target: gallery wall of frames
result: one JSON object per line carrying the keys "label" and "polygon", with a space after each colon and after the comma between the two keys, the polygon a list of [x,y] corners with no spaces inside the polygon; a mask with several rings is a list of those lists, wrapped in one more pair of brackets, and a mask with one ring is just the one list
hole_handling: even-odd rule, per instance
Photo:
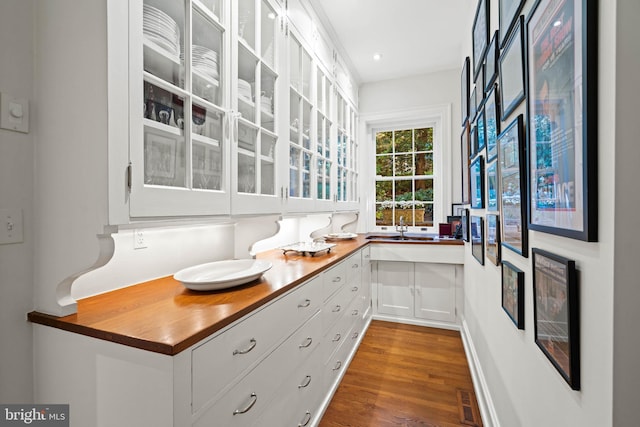
{"label": "gallery wall of frames", "polygon": [[[525,330],[524,272],[512,263],[502,260],[501,253],[509,250],[530,263],[533,279],[533,314],[535,343],[573,390],[580,390],[579,287],[575,261],[553,253],[552,248],[529,248],[529,230],[590,242],[598,241],[597,182],[597,0],[498,0],[498,31],[490,32],[490,0],[478,0],[471,33],[471,57],[465,58],[461,70],[461,148],[462,158],[461,219],[463,240],[470,243],[472,255],[480,264],[491,263],[501,268],[502,308],[517,329]],[[526,15],[520,13],[528,1],[532,4]]]}

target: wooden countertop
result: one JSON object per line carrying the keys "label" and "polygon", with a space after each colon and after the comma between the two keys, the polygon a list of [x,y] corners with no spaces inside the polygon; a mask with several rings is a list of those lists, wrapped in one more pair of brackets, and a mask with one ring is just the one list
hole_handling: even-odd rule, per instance
{"label": "wooden countertop", "polygon": [[239,287],[219,291],[197,292],[188,289],[170,276],[157,279],[79,300],[76,313],[65,317],[57,317],[34,311],[28,314],[28,321],[163,354],[174,355],[209,336],[335,264],[369,243],[362,234],[355,239],[338,242],[329,254],[312,257],[289,253],[284,255],[282,250],[275,249],[258,254],[256,258],[271,261],[273,266],[261,279]]}

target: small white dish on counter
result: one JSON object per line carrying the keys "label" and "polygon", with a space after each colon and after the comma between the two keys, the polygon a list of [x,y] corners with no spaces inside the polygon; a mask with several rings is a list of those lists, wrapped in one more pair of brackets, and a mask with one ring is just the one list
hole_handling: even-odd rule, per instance
{"label": "small white dish on counter", "polygon": [[343,232],[341,233],[330,233],[325,235],[324,238],[330,240],[346,240],[355,238],[358,235],[355,233]]}
{"label": "small white dish on counter", "polygon": [[189,289],[198,291],[219,290],[239,286],[257,279],[261,277],[261,275],[272,267],[272,263],[264,260],[243,259],[239,260],[228,260],[212,262],[198,265],[186,268],[174,274],[174,279],[180,282]]}

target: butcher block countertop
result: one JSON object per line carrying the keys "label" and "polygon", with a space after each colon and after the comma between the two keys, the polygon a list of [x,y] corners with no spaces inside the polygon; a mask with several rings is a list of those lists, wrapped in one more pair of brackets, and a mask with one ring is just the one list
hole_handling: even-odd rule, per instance
{"label": "butcher block countertop", "polygon": [[[28,314],[28,319],[32,322],[162,354],[175,355],[255,310],[335,264],[369,243],[363,234],[356,238],[337,242],[330,252],[312,257],[289,252],[285,256],[282,250],[276,249],[257,254],[256,258],[270,261],[274,265],[261,278],[248,284],[226,290],[199,292],[189,290],[171,276],[164,277],[113,291],[79,300],[77,304],[77,313],[62,317],[53,316],[35,311]],[[455,242],[440,242],[446,244],[462,244]]]}

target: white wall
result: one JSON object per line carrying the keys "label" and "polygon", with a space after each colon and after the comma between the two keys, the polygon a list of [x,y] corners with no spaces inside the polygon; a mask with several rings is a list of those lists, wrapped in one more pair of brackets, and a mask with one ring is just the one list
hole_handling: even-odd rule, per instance
{"label": "white wall", "polygon": [[638,189],[636,176],[640,159],[640,145],[638,141],[637,115],[640,110],[639,86],[638,79],[640,72],[640,27],[636,19],[640,16],[640,3],[636,0],[617,0],[616,88],[615,147],[615,218],[613,225],[615,240],[614,338],[613,383],[613,426],[624,427],[637,424],[638,398],[638,389],[640,382],[640,370],[637,365],[640,360],[640,336],[637,326],[640,321],[640,311],[637,306],[640,301],[640,289],[638,275],[638,258],[637,246],[640,239],[640,230],[637,226],[637,217],[640,210],[640,193]]}
{"label": "white wall", "polygon": [[[30,403],[33,398],[32,375],[32,349],[31,326],[26,320],[26,313],[33,308],[33,275],[32,268],[34,244],[33,215],[34,169],[33,165],[34,147],[33,132],[26,134],[0,130],[0,208],[21,208],[23,212],[24,242],[0,246],[0,337],[0,403]],[[31,131],[37,113],[33,100],[32,82],[33,78],[33,16],[34,2],[30,0],[3,0],[0,4],[0,64],[0,92],[30,99]]]}
{"label": "white wall", "polygon": [[[522,426],[573,426],[602,427],[612,425],[612,414],[614,255],[614,236],[610,229],[617,223],[614,209],[615,175],[616,167],[614,153],[618,146],[615,129],[615,84],[616,11],[610,0],[600,0],[599,122],[598,147],[599,179],[598,185],[599,205],[599,243],[587,243],[538,232],[529,232],[529,248],[541,248],[575,260],[579,271],[581,363],[581,391],[572,391],[534,342],[531,256],[524,258],[503,247],[503,258],[525,271],[525,331],[517,330],[501,308],[500,283],[500,269],[489,263],[482,267],[473,257],[467,244],[465,267],[465,323],[497,415],[496,424],[507,427]],[[491,0],[491,29],[497,29],[498,0]],[[524,113],[524,103],[503,123],[508,124],[517,114]],[[470,39],[462,57],[470,55],[472,43]],[[526,2],[524,13],[528,13],[535,1]],[[629,399],[637,399],[636,391],[630,391]],[[484,210],[473,210],[473,214],[484,215]],[[628,363],[627,368],[637,370]],[[636,351],[634,361],[638,360]]]}

